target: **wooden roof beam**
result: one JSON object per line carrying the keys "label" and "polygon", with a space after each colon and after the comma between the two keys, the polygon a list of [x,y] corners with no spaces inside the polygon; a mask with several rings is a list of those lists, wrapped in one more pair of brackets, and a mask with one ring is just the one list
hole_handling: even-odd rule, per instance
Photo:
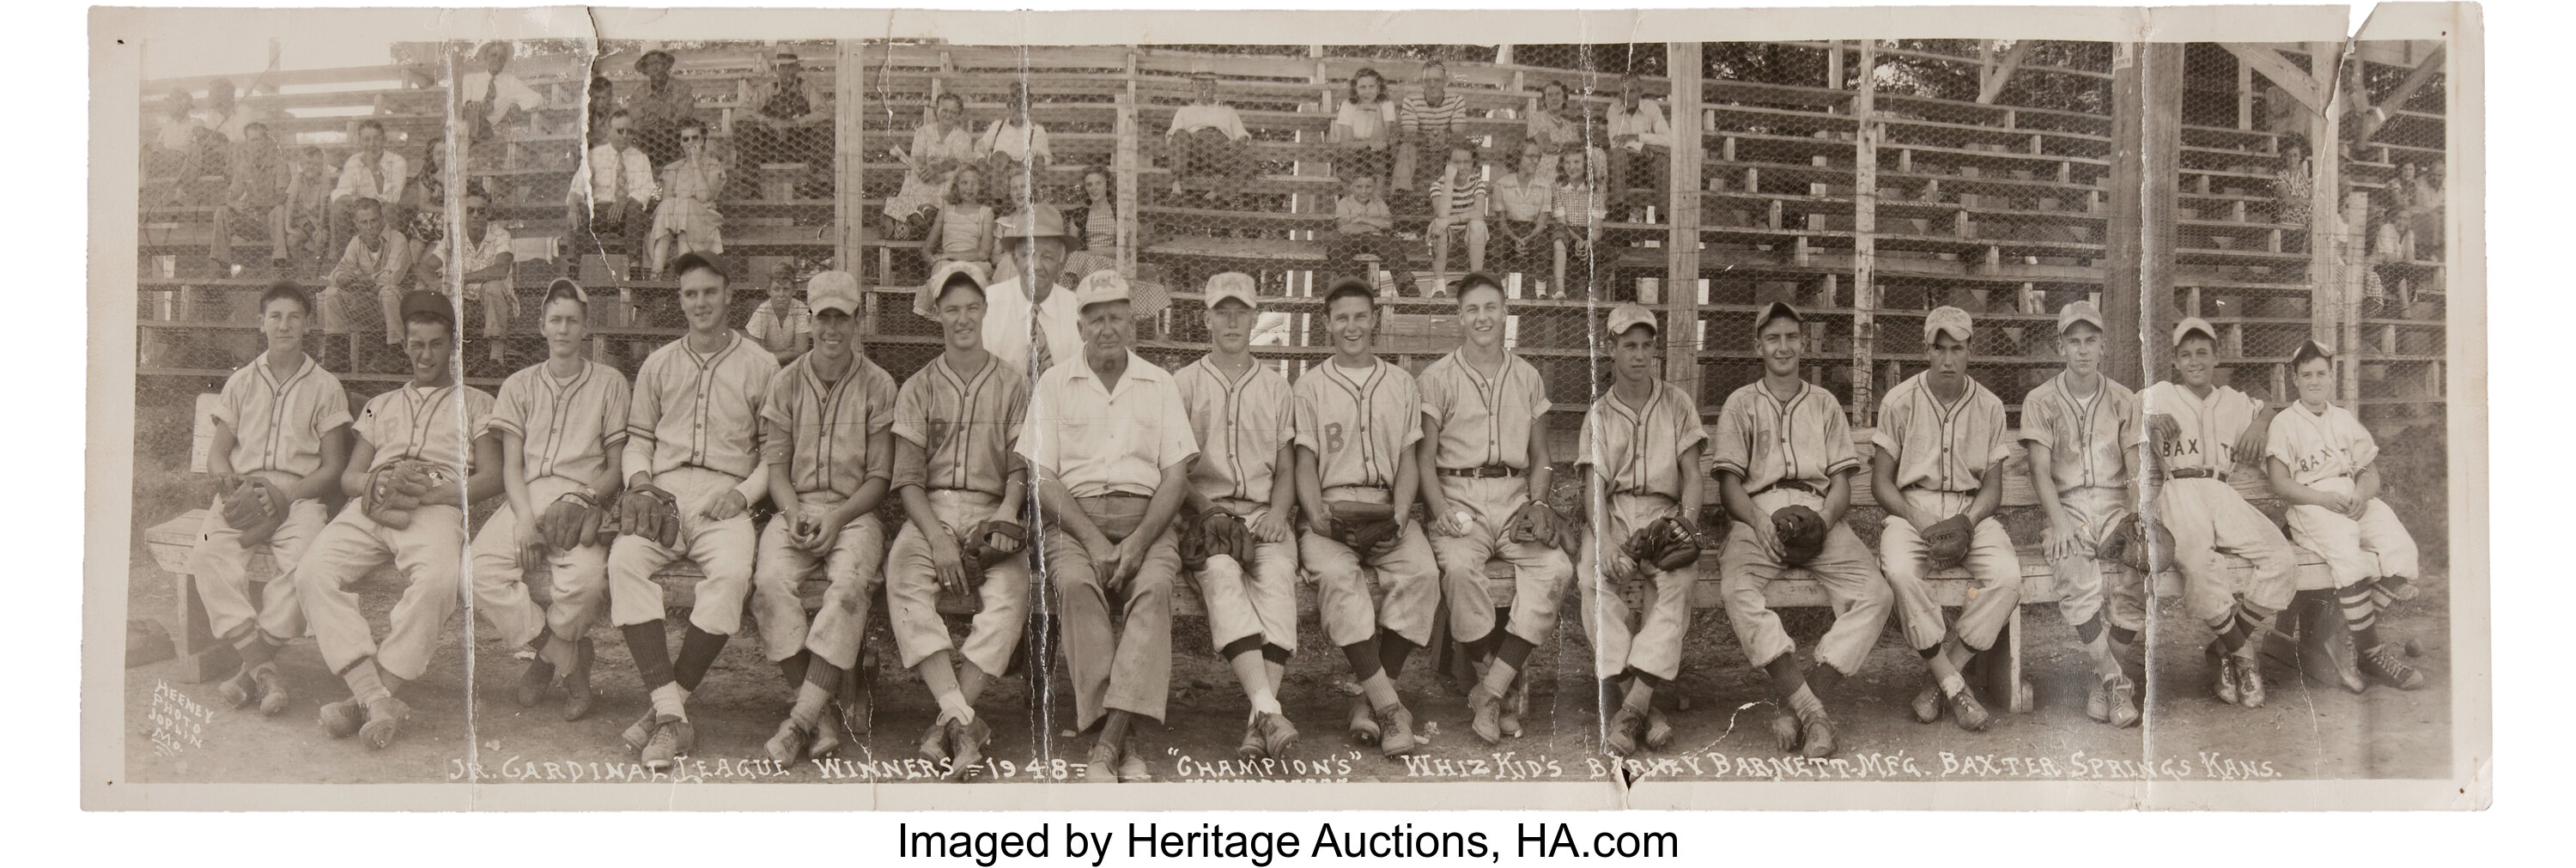
{"label": "wooden roof beam", "polygon": [[2441,70],[2446,57],[2445,47],[2436,47],[2420,61],[2389,97],[2379,104],[2388,111],[2366,115],[2358,140],[2368,141],[2431,80],[2433,74]]}
{"label": "wooden roof beam", "polygon": [[2260,44],[2238,43],[2220,43],[2223,47],[2292,97],[2308,107],[2310,111],[2321,114],[2326,112],[2330,91],[2314,77],[2300,70],[2299,66],[2277,50]]}
{"label": "wooden roof beam", "polygon": [[1977,102],[1981,104],[1993,104],[2016,72],[2035,41],[2027,39],[2016,40],[1998,65],[1987,67],[1983,72],[1981,88]]}

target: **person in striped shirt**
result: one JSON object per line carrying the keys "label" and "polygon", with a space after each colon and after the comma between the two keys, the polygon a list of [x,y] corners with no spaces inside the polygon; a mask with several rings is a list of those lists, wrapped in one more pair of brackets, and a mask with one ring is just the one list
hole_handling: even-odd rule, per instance
{"label": "person in striped shirt", "polygon": [[1448,231],[1456,227],[1465,235],[1468,257],[1468,272],[1480,272],[1484,269],[1485,251],[1489,236],[1485,215],[1489,209],[1489,191],[1471,143],[1459,141],[1451,145],[1443,172],[1431,191],[1433,215],[1426,228],[1425,237],[1434,263],[1433,272],[1441,283],[1434,288],[1433,295],[1444,295],[1448,258]]}
{"label": "person in striped shirt", "polygon": [[1398,105],[1399,139],[1392,190],[1413,190],[1413,177],[1424,145],[1454,140],[1464,134],[1463,123],[1468,114],[1464,96],[1447,92],[1448,74],[1444,64],[1434,60],[1423,68],[1418,94],[1404,98]]}

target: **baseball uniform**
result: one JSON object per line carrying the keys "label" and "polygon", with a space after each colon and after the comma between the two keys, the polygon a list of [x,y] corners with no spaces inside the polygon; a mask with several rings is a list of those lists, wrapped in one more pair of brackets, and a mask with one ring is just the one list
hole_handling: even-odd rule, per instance
{"label": "baseball uniform", "polygon": [[1462,348],[1428,365],[1416,381],[1424,417],[1440,425],[1433,472],[1452,513],[1466,513],[1468,533],[1463,536],[1433,535],[1430,539],[1442,580],[1453,635],[1472,642],[1495,630],[1495,610],[1486,585],[1485,562],[1498,555],[1514,567],[1515,590],[1506,631],[1534,644],[1542,643],[1555,629],[1558,601],[1573,571],[1569,554],[1545,544],[1510,540],[1510,518],[1530,500],[1527,479],[1531,427],[1550,409],[1545,385],[1534,365],[1507,352],[1498,375],[1488,378],[1466,359]]}
{"label": "baseball uniform", "polygon": [[[539,514],[566,494],[592,486],[607,466],[607,457],[626,443],[631,389],[622,374],[609,366],[586,361],[572,379],[555,378],[544,362],[516,372],[504,381],[484,430],[519,438],[528,504]],[[580,638],[600,619],[605,604],[607,547],[604,542],[549,554],[552,603],[542,608],[531,599],[524,577],[516,512],[506,499],[472,539],[472,607],[501,634],[506,648],[528,648],[544,631],[569,641]]]}
{"label": "baseball uniform", "polygon": [[[1945,518],[1966,513],[1985,484],[2001,485],[2003,480],[1983,478],[1990,468],[2011,456],[2004,409],[2001,399],[1971,378],[1957,401],[1945,402],[1933,391],[1928,370],[1902,382],[1885,394],[1872,443],[1895,459],[1894,480],[1908,505],[1923,516]],[[2021,576],[2015,545],[1996,516],[1988,516],[1974,525],[1964,565],[1980,587],[1962,609],[1955,628],[1964,646],[1979,651],[1990,648],[2018,604]],[[1945,616],[1927,584],[1929,548],[1912,522],[1892,514],[1885,517],[1880,546],[1882,570],[1894,592],[1899,615],[1910,646],[1923,653],[1936,648],[1946,639]]]}
{"label": "baseball uniform", "polygon": [[[1105,387],[1085,356],[1062,360],[1039,378],[1017,447],[1039,479],[1059,479],[1092,523],[1109,539],[1121,542],[1137,530],[1165,471],[1193,460],[1199,451],[1173,376],[1131,352],[1114,387]],[[1048,529],[1044,557],[1062,606],[1060,626],[1077,709],[1076,730],[1087,729],[1111,708],[1162,721],[1168,699],[1170,671],[1170,588],[1180,569],[1177,528],[1166,526],[1148,547],[1142,567],[1121,589],[1113,590],[1088,551],[1060,526]]]}
{"label": "baseball uniform", "polygon": [[[1655,573],[1649,563],[1637,567],[1650,584],[1642,613],[1631,609],[1615,584],[1603,581],[1610,554],[1650,523],[1669,516],[1697,520],[1681,514],[1682,474],[1699,472],[1679,465],[1681,454],[1706,442],[1708,434],[1688,393],[1658,380],[1645,404],[1633,407],[1611,390],[1591,405],[1579,436],[1577,465],[1602,479],[1608,497],[1599,521],[1586,523],[1584,556],[1574,561],[1583,628],[1593,644],[1595,677],[1609,679],[1631,669],[1668,681],[1677,677],[1690,617],[1689,597],[1697,572]],[[1607,527],[1607,539],[1601,537],[1598,527]]]}
{"label": "baseball uniform", "polygon": [[[1757,670],[1795,648],[1766,599],[1767,586],[1789,570],[1764,546],[1749,521],[1769,521],[1767,513],[1796,503],[1821,512],[1832,479],[1859,468],[1846,415],[1838,400],[1823,388],[1801,381],[1797,394],[1783,401],[1758,380],[1734,391],[1722,406],[1709,449],[1716,473],[1736,475],[1762,515],[1740,516],[1730,531],[1719,560],[1725,605],[1733,629]],[[1814,659],[1846,676],[1856,674],[1886,623],[1894,597],[1874,557],[1845,523],[1837,520],[1830,529],[1820,553],[1802,567],[1822,582],[1837,617],[1818,645]]]}
{"label": "baseball uniform", "polygon": [[[892,474],[895,487],[921,486],[932,504],[936,526],[953,539],[987,518],[1021,521],[1019,515],[999,514],[1029,400],[1028,379],[991,356],[973,373],[959,373],[944,355],[933,359],[904,383],[896,398],[891,425],[893,435],[922,448],[922,462],[897,464]],[[916,515],[899,530],[887,556],[886,575],[890,620],[903,667],[909,670],[934,653],[952,650],[987,674],[1002,674],[1025,629],[1031,576],[1028,554],[1002,560],[985,569],[975,591],[982,603],[960,648],[936,608],[940,589],[930,547],[921,527],[925,517]]]}
{"label": "baseball uniform", "polygon": [[[215,421],[233,433],[234,445],[226,457],[234,474],[258,477],[284,489],[322,468],[324,439],[352,421],[342,383],[308,355],[299,369],[281,382],[263,354],[229,376],[212,411]],[[220,494],[206,512],[187,563],[215,636],[237,646],[264,638],[271,645],[302,636],[307,626],[295,583],[287,579],[329,520],[321,500],[295,499],[267,544],[280,575],[264,585],[259,601],[251,601],[247,565],[250,553],[241,543],[239,532],[223,521],[224,502]]]}
{"label": "baseball uniform", "polygon": [[795,600],[803,578],[821,564],[829,584],[821,608],[808,629],[799,602],[797,616],[773,631],[767,622],[770,607],[761,608],[767,657],[778,662],[805,650],[845,671],[856,664],[864,642],[870,602],[882,581],[886,541],[883,523],[873,510],[857,515],[841,528],[828,552],[819,556],[793,544],[791,531],[797,515],[825,513],[842,507],[869,479],[892,481],[893,449],[870,450],[870,438],[892,426],[896,386],[891,376],[867,357],[854,355],[838,379],[827,381],[817,372],[817,354],[807,353],[780,369],[762,408],[762,456],[773,474],[787,474],[797,495],[797,504],[784,504],[760,534],[753,575],[754,593]]}
{"label": "baseball uniform", "polygon": [[[1420,440],[1420,398],[1413,376],[1381,358],[1368,368],[1353,370],[1327,359],[1307,371],[1293,386],[1295,443],[1316,455],[1323,500],[1390,503],[1402,457]],[[1308,516],[1309,529],[1300,536],[1301,565],[1319,583],[1319,616],[1333,645],[1345,647],[1371,639],[1383,628],[1420,647],[1428,644],[1440,592],[1435,557],[1418,523],[1409,524],[1392,551],[1370,563],[1385,591],[1383,603],[1373,603],[1362,565],[1363,554],[1315,530],[1325,516]]]}
{"label": "baseball uniform", "polygon": [[[1279,474],[1293,469],[1275,466],[1281,447],[1293,439],[1292,389],[1287,378],[1276,370],[1256,362],[1241,378],[1228,376],[1208,357],[1173,374],[1201,455],[1191,471],[1191,483],[1202,496],[1250,525],[1267,514]],[[1247,637],[1292,653],[1296,647],[1297,609],[1295,586],[1298,559],[1295,539],[1279,542],[1256,541],[1251,564],[1238,564],[1230,554],[1214,554],[1193,578],[1207,612],[1213,647],[1220,650]]]}
{"label": "baseball uniform", "polygon": [[[295,585],[326,662],[333,672],[344,674],[373,657],[382,671],[405,681],[417,679],[426,669],[447,619],[458,607],[466,538],[463,511],[453,506],[425,505],[413,510],[407,528],[387,528],[366,515],[364,499],[354,499],[323,530],[295,569]],[[495,401],[489,394],[459,384],[426,389],[408,383],[369,400],[351,427],[361,440],[375,448],[367,473],[409,458],[434,464],[449,483],[463,487],[473,455],[467,432],[483,432]],[[379,644],[349,586],[390,561],[408,585],[391,611],[387,632]]]}
{"label": "baseball uniform", "polygon": [[[2240,458],[2233,453],[2237,439],[2262,409],[2261,402],[2230,387],[2215,387],[2205,396],[2194,395],[2189,388],[2170,381],[2153,384],[2140,395],[2143,414],[2173,416],[2180,429],[2179,438],[2156,444],[2156,459],[2165,480],[2149,503],[2149,511],[2171,536],[2177,568],[2185,579],[2185,613],[2222,632],[2241,607],[2252,623],[2259,623],[2287,605],[2294,594],[2295,552],[2277,527],[2227,483]],[[2251,561],[2254,573],[2239,585],[2219,555],[2224,551]]]}
{"label": "baseball uniform", "polygon": [[[2286,510],[2291,533],[2298,543],[2323,557],[2340,590],[2382,577],[2420,577],[2417,545],[2384,500],[2373,497],[2358,520],[2324,506],[2300,504]],[[2349,495],[2355,491],[2355,479],[2375,462],[2378,452],[2374,438],[2348,409],[2330,404],[2320,413],[2300,403],[2279,413],[2269,430],[2266,456],[2289,467],[2296,483],[2324,492]],[[2373,614],[2384,599],[2348,617]]]}
{"label": "baseball uniform", "polygon": [[2077,522],[2078,551],[2053,563],[2061,614],[2071,626],[2090,623],[2098,614],[2115,630],[2133,634],[2144,629],[2147,603],[2143,576],[2094,554],[2121,519],[2132,511],[2130,451],[2141,438],[2140,406],[2134,391],[2104,376],[2093,396],[2076,398],[2063,373],[2034,388],[2022,401],[2023,441],[2049,449],[2049,466],[2031,468],[2035,483],[2054,487],[2060,506]]}
{"label": "baseball uniform", "polygon": [[680,525],[678,546],[670,549],[642,536],[620,535],[611,546],[608,565],[610,616],[618,628],[663,620],[663,590],[652,575],[681,556],[694,561],[705,574],[696,585],[689,623],[707,634],[730,637],[740,627],[747,599],[755,606],[766,649],[776,658],[794,654],[804,638],[804,611],[794,593],[765,593],[751,582],[756,538],[748,513],[711,523],[700,512],[726,491],[739,491],[748,505],[765,498],[767,469],[758,446],[759,419],[778,366],[773,356],[737,332],[728,332],[723,345],[707,355],[692,350],[685,336],[655,350],[638,369],[630,408],[623,468],[628,475],[650,472],[653,484],[675,497]]}

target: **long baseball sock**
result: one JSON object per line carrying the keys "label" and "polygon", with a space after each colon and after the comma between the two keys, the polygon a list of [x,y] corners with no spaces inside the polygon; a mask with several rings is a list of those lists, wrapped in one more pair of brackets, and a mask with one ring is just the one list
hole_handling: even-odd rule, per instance
{"label": "long baseball sock", "polygon": [[1258,636],[1247,636],[1229,643],[1220,650],[1235,673],[1250,703],[1252,710],[1258,713],[1279,713],[1280,709],[1269,683],[1266,663],[1260,653],[1261,642]]}
{"label": "long baseball sock", "polygon": [[1370,706],[1380,710],[1389,710],[1401,703],[1390,679],[1383,668],[1383,658],[1377,637],[1372,637],[1342,647],[1353,671],[1354,680],[1358,682]]}
{"label": "long baseball sock", "polygon": [[964,719],[971,716],[971,705],[964,695],[956,672],[952,652],[943,649],[926,656],[916,668],[942,715]]}
{"label": "long baseball sock", "polygon": [[542,634],[538,643],[538,653],[539,659],[551,665],[559,672],[570,670],[578,664],[578,640],[558,635],[549,629]]}
{"label": "long baseball sock", "polygon": [[1131,715],[1128,711],[1112,709],[1106,712],[1101,727],[1100,744],[1120,746],[1122,750],[1130,729]]}
{"label": "long baseball sock", "polygon": [[344,681],[351,690],[353,697],[363,705],[392,697],[392,690],[387,686],[375,657],[366,657],[359,660],[343,673]]}
{"label": "long baseball sock", "polygon": [[658,620],[621,627],[631,656],[637,664],[639,679],[648,691],[656,715],[684,719],[686,691],[676,683],[667,644],[664,621]]}
{"label": "long baseball sock", "polygon": [[1963,644],[1955,639],[1949,639],[1931,648],[1918,651],[1925,659],[1929,670],[1941,693],[1945,697],[1965,690],[1965,683],[1959,666],[1968,655]]}
{"label": "long baseball sock", "polygon": [[255,627],[246,632],[243,638],[235,643],[237,656],[240,661],[240,671],[246,673],[273,662],[276,656],[278,646],[271,643],[263,632]]}
{"label": "long baseball sock", "polygon": [[1387,678],[1391,681],[1399,678],[1405,662],[1416,646],[1406,638],[1392,631],[1381,630],[1378,640],[1381,664]]}
{"label": "long baseball sock", "polygon": [[1267,677],[1274,698],[1283,689],[1286,665],[1293,653],[1289,649],[1273,644],[1265,644],[1262,649]]}
{"label": "long baseball sock", "polygon": [[801,676],[796,698],[790,712],[790,719],[810,729],[817,724],[833,698],[842,679],[842,670],[828,661],[815,656]]}
{"label": "long baseball sock", "polygon": [[[2379,608],[2376,598],[2381,595],[2375,583],[2365,580],[2337,591],[2337,600],[2347,627],[2355,637],[2357,644],[2365,633],[2375,634],[2376,614]],[[2376,642],[2359,646],[2365,650],[2374,646]]]}
{"label": "long baseball sock", "polygon": [[2079,643],[2093,664],[2097,679],[2106,679],[2121,674],[2111,641],[2105,630],[2105,619],[2097,612],[2091,617],[2074,627]]}
{"label": "long baseball sock", "polygon": [[992,680],[992,676],[975,663],[961,660],[957,666],[957,671],[960,693],[970,707],[978,702],[984,690]]}
{"label": "long baseball sock", "polygon": [[674,679],[684,691],[695,691],[730,638],[726,635],[709,633],[691,624],[685,631],[680,652],[674,663]]}
{"label": "long baseball sock", "polygon": [[788,685],[793,689],[806,683],[809,665],[814,659],[809,651],[800,650],[794,654],[778,662],[778,666]]}
{"label": "long baseball sock", "polygon": [[1621,701],[1622,705],[1640,712],[1646,711],[1649,707],[1659,679],[1633,668],[1626,672],[1626,684]]}
{"label": "long baseball sock", "polygon": [[1510,690],[1513,681],[1534,649],[1534,645],[1527,640],[1507,632],[1497,631],[1498,640],[1481,684],[1493,696],[1503,696]]}

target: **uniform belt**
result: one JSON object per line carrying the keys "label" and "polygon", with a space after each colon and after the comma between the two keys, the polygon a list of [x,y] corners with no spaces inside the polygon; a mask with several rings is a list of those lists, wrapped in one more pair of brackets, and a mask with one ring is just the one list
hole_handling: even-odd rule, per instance
{"label": "uniform belt", "polygon": [[1481,478],[1498,478],[1517,477],[1523,475],[1524,471],[1507,465],[1489,464],[1472,468],[1441,468],[1437,470],[1438,475],[1450,477]]}
{"label": "uniform belt", "polygon": [[1803,492],[1820,497],[1824,496],[1824,492],[1819,490],[1816,486],[1803,480],[1782,480],[1759,491],[1753,492],[1751,496],[1759,496],[1777,490],[1790,490]]}
{"label": "uniform belt", "polygon": [[2228,471],[2203,468],[2189,468],[2169,471],[2165,474],[2168,479],[2180,479],[2213,478],[2221,482],[2228,482]]}

